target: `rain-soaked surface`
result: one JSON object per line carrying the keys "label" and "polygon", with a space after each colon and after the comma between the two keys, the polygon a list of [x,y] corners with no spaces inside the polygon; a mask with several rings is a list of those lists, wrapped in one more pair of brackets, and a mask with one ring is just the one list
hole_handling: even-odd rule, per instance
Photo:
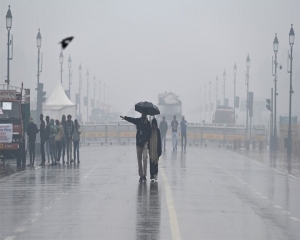
{"label": "rain-soaked surface", "polygon": [[17,172],[12,162],[0,167],[1,176],[0,183],[0,239],[145,239],[283,239],[300,239],[300,181],[298,177],[299,159],[295,158],[288,163],[279,154],[275,161],[267,157],[267,153],[256,151],[250,153],[242,150],[238,153],[223,149],[189,147],[186,153],[171,153],[171,147],[161,156],[158,181],[150,184],[149,177],[147,183],[138,183],[135,146],[94,146],[81,147],[81,164],[74,166],[51,166],[28,168]]}

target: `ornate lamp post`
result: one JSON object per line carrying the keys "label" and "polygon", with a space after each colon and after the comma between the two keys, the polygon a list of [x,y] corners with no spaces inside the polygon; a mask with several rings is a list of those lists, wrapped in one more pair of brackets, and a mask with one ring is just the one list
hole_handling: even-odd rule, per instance
{"label": "ornate lamp post", "polygon": [[236,118],[235,108],[236,108],[235,104],[236,92],[236,75],[237,71],[236,62],[233,69],[234,77],[234,97],[233,102],[234,114],[234,118]]}
{"label": "ornate lamp post", "polygon": [[[277,36],[277,34],[275,34],[275,37],[273,43],[273,48],[275,55],[275,59],[274,63],[275,67],[275,73],[272,75],[275,77],[274,80],[275,87],[274,100],[274,147],[274,151],[277,151],[277,116],[277,94],[278,96],[277,89],[277,65],[278,67],[277,58],[278,48],[279,42]],[[272,65],[273,67],[273,62]]]}
{"label": "ornate lamp post", "polygon": [[10,8],[10,5],[6,15],[6,27],[8,31],[8,35],[7,50],[7,80],[5,82],[8,84],[6,85],[10,85],[10,67],[9,63],[12,58],[10,58],[10,55],[9,46],[12,44],[13,36],[11,41],[10,39],[10,32],[12,25],[12,16]]}
{"label": "ornate lamp post", "polygon": [[293,29],[293,25],[292,23],[291,28],[289,34],[289,42],[291,50],[291,52],[289,56],[290,62],[290,70],[287,72],[290,73],[290,79],[289,104],[289,118],[288,137],[288,142],[287,151],[288,155],[291,155],[292,151],[292,141],[291,124],[291,120],[292,102],[292,95],[294,92],[293,93],[292,80],[292,62],[293,58],[292,53],[293,53],[293,49],[295,34]]}
{"label": "ornate lamp post", "polygon": [[59,56],[59,59],[61,67],[61,85],[62,83],[62,76],[63,68],[62,68],[64,57],[61,49],[61,52]]}
{"label": "ornate lamp post", "polygon": [[218,86],[219,80],[217,75],[216,80],[216,110],[218,106]]}
{"label": "ornate lamp post", "polygon": [[71,99],[71,83],[72,85],[71,78],[71,71],[72,61],[70,57],[70,54],[69,56],[68,62],[69,74],[69,99]]}
{"label": "ornate lamp post", "polygon": [[225,105],[225,88],[226,74],[225,70],[224,69],[223,76],[223,98],[224,96],[223,102],[224,100],[224,107]]}
{"label": "ornate lamp post", "polygon": [[81,116],[81,97],[82,81],[82,77],[81,79],[82,73],[82,68],[80,63],[79,70],[78,69],[79,73],[79,117],[82,121]]}
{"label": "ornate lamp post", "polygon": [[39,102],[39,90],[40,92],[39,85],[40,81],[39,80],[40,73],[42,72],[42,68],[40,72],[40,51],[42,39],[40,32],[40,28],[38,31],[38,33],[36,39],[37,46],[38,50],[38,60],[37,77],[37,89],[36,87],[37,93],[37,98],[36,115],[36,122],[40,121],[39,120],[39,117],[42,111],[42,104],[43,103]]}
{"label": "ornate lamp post", "polygon": [[88,115],[89,113],[88,107],[89,105],[89,72],[87,68],[87,75],[86,73],[87,83],[87,121],[89,121]]}
{"label": "ornate lamp post", "polygon": [[249,72],[250,64],[250,60],[249,53],[246,59],[246,63],[247,71],[246,75],[245,84],[247,87],[247,93],[246,108],[246,132],[248,132],[248,123],[249,107],[248,99],[249,87]]}

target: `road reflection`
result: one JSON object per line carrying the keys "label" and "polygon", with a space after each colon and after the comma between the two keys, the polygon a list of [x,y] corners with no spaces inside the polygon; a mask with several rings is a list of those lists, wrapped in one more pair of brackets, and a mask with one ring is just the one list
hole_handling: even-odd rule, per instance
{"label": "road reflection", "polygon": [[161,197],[158,188],[158,182],[154,183],[150,183],[149,192],[148,191],[148,187],[146,183],[142,183],[138,185],[137,204],[136,230],[136,240],[149,239],[159,239],[160,232],[161,210]]}

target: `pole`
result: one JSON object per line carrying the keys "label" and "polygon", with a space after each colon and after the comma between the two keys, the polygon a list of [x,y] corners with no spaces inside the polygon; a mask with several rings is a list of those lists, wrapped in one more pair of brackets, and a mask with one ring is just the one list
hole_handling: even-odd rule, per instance
{"label": "pole", "polygon": [[274,109],[275,107],[274,112],[274,151],[277,151],[277,123],[276,119],[277,115],[277,54],[275,51],[275,80],[274,78],[275,84],[274,101]]}
{"label": "pole", "polygon": [[99,79],[99,108],[101,108],[101,82]]}
{"label": "pole", "polygon": [[70,70],[70,66],[69,68],[69,99],[71,99],[71,86],[70,77],[71,75]]}
{"label": "pole", "polygon": [[289,119],[288,136],[288,142],[287,151],[288,155],[291,155],[292,151],[292,139],[291,124],[291,120],[292,102],[292,96],[293,92],[292,83],[292,59],[293,61],[292,51],[293,49],[291,44],[291,53],[290,58],[289,56],[291,62],[290,65],[290,69],[289,74],[290,72],[290,83],[289,106]]}
{"label": "pole", "polygon": [[234,117],[236,121],[236,115],[235,110],[236,106],[235,105],[236,91],[236,74],[234,74],[234,99],[233,103],[234,113]]}
{"label": "pole", "polygon": [[79,76],[79,119],[81,119],[81,90],[82,86],[81,73]]}
{"label": "pole", "polygon": [[87,77],[87,123],[89,120],[88,116],[89,110],[88,111],[89,102],[89,96],[88,98],[89,94],[89,77]]}
{"label": "pole", "polygon": [[218,76],[216,79],[216,108],[217,110],[218,102]]}
{"label": "pole", "polygon": [[39,100],[38,95],[39,97],[39,78],[40,72],[39,68],[40,62],[39,64],[40,60],[40,48],[38,48],[38,61],[37,76],[37,96],[36,111],[36,122],[37,124],[39,120],[40,110],[39,105],[40,107],[40,103],[38,102]]}
{"label": "pole", "polygon": [[246,77],[247,81],[247,85],[246,83],[247,87],[247,93],[246,108],[246,133],[248,133],[248,119],[249,109],[248,105],[249,105],[248,101],[249,85],[249,69],[247,66],[247,75]]}
{"label": "pole", "polygon": [[205,83],[204,94],[204,120],[206,123],[206,85]]}
{"label": "pole", "polygon": [[63,70],[62,67],[62,63],[61,66],[61,85],[62,83],[62,74]]}
{"label": "pole", "polygon": [[270,102],[271,106],[270,125],[271,125],[270,128],[270,151],[274,150],[273,149],[273,88],[271,88],[271,98]]}
{"label": "pole", "polygon": [[10,28],[8,31],[8,37],[7,50],[8,54],[7,52],[7,85],[10,85],[10,67],[9,63],[10,59],[10,54],[9,50],[10,42]]}
{"label": "pole", "polygon": [[211,120],[211,80],[209,83],[209,121],[208,121],[210,124]]}

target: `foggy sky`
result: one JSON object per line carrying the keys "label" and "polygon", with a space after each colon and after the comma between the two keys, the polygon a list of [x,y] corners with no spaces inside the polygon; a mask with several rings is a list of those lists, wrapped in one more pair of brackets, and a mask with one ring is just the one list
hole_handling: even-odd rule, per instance
{"label": "foggy sky", "polygon": [[86,72],[89,67],[90,79],[90,94],[92,94],[93,76],[105,83],[113,90],[113,101],[117,110],[125,114],[136,101],[147,100],[156,103],[158,93],[166,91],[176,92],[181,98],[183,103],[183,113],[191,117],[190,109],[195,99],[195,89],[204,88],[204,84],[212,80],[212,100],[215,101],[215,78],[219,75],[219,99],[222,99],[221,85],[224,68],[227,74],[226,85],[226,93],[231,105],[233,100],[233,65],[237,63],[237,95],[244,99],[246,91],[245,82],[246,57],[249,52],[251,61],[250,72],[250,91],[254,91],[254,100],[264,100],[269,97],[273,81],[271,73],[271,58],[273,54],[273,41],[276,32],[278,36],[279,44],[278,60],[283,66],[278,75],[278,115],[287,115],[288,105],[289,77],[286,71],[287,53],[289,48],[288,37],[291,24],[294,23],[295,38],[294,53],[294,104],[293,111],[298,111],[299,118],[300,108],[295,102],[300,100],[300,25],[300,0],[294,0],[163,0],[108,0],[104,1],[80,0],[0,0],[0,35],[0,59],[1,84],[5,81],[7,64],[7,31],[5,25],[5,15],[10,4],[13,20],[11,32],[14,37],[14,58],[11,62],[10,75],[11,85],[19,85],[23,81],[26,88],[30,86],[33,100],[36,95],[37,55],[36,36],[40,27],[42,39],[41,51],[44,55],[43,71],[39,80],[44,83],[48,97],[56,83],[60,81],[60,65],[59,61],[60,47],[58,43],[63,37],[76,36],[64,53],[63,87],[67,90],[68,82],[68,72],[67,61],[70,53],[72,60],[73,80],[71,101],[75,101],[74,94],[78,92],[78,69],[80,62],[83,68],[83,95],[86,95]]}

